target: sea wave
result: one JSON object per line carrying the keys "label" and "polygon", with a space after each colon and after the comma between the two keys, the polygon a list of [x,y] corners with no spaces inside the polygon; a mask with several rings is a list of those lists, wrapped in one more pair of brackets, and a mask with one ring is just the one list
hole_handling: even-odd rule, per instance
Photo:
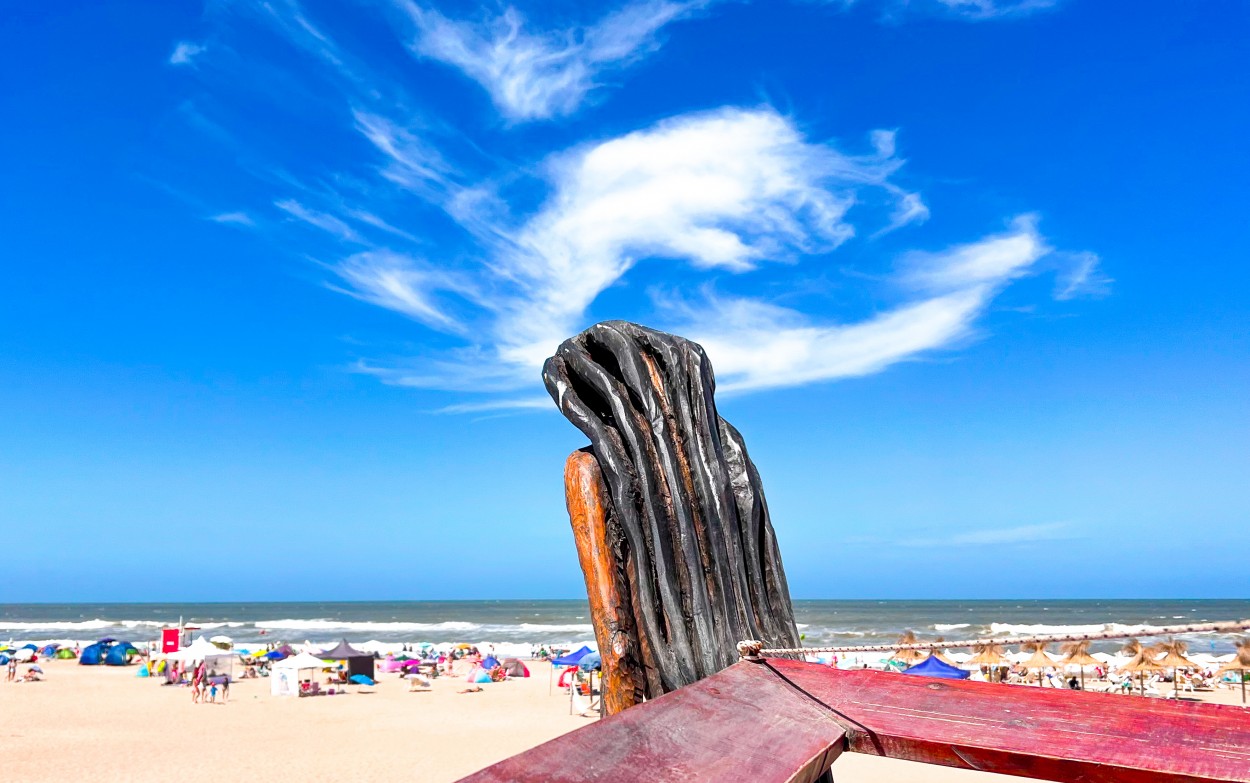
{"label": "sea wave", "polygon": [[970,627],[971,624],[967,623],[944,624],[938,623],[932,626],[935,631],[950,631]]}
{"label": "sea wave", "polygon": [[450,621],[434,623],[403,622],[351,621],[324,619],[280,619],[259,621],[253,624],[256,629],[274,630],[345,631],[369,631],[392,632],[425,631],[468,631],[482,628],[482,624],[459,621]]}
{"label": "sea wave", "polygon": [[76,622],[68,621],[24,622],[0,622],[0,630],[20,631],[45,630],[62,630],[66,631],[85,630],[99,630],[116,626],[119,622],[107,620],[95,619],[93,620]]}
{"label": "sea wave", "polygon": [[1021,624],[991,623],[987,634],[996,636],[1033,635],[1073,635],[1107,633],[1116,633],[1128,635],[1153,631],[1157,627],[1148,625],[1128,625],[1116,623],[1080,625]]}
{"label": "sea wave", "polygon": [[583,633],[589,633],[593,632],[593,625],[589,624],[546,624],[522,623],[517,626],[487,626],[488,629],[518,629],[524,631],[578,632]]}

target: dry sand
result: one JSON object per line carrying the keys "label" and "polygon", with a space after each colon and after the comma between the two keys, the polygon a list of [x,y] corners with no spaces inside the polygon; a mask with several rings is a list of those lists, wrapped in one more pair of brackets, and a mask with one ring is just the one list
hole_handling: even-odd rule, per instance
{"label": "dry sand", "polygon": [[[83,667],[72,661],[44,661],[45,682],[0,685],[0,702],[7,721],[0,731],[0,763],[8,777],[28,782],[86,780],[101,782],[177,780],[181,783],[239,780],[302,780],[320,783],[393,779],[422,782],[452,781],[489,764],[594,721],[569,714],[567,695],[548,695],[548,665],[531,663],[533,678],[485,685],[482,693],[458,694],[468,684],[461,678],[438,678],[429,693],[408,693],[406,682],[387,674],[379,685],[342,696],[296,699],[270,696],[268,679],[243,680],[233,685],[228,705],[193,705],[188,689],[157,685],[155,680],[135,678],[135,668]],[[929,781],[936,783],[1003,783],[1019,779],[846,754],[834,766],[838,783]],[[1199,695],[1206,701],[1239,704],[1240,694],[1224,690]]]}

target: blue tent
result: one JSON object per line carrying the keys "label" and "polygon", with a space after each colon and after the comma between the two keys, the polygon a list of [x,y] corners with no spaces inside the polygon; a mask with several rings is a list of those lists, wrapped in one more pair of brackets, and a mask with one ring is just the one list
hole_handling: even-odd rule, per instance
{"label": "blue tent", "polygon": [[59,644],[47,644],[40,652],[41,655],[45,657],[53,657],[56,653],[59,647]]}
{"label": "blue tent", "polygon": [[38,646],[32,643],[28,643],[20,648],[21,649],[37,650]]}
{"label": "blue tent", "polygon": [[908,674],[949,679],[965,679],[971,676],[969,672],[948,664],[931,655],[914,666],[907,669],[903,673]]}
{"label": "blue tent", "polygon": [[137,649],[131,644],[127,642],[122,642],[109,648],[104,658],[104,663],[111,666],[123,666],[129,664],[131,655],[137,653]]}
{"label": "blue tent", "polygon": [[496,668],[500,665],[498,660],[492,655],[487,655],[482,661],[480,665],[484,669],[488,670]]}
{"label": "blue tent", "polygon": [[98,643],[90,645],[83,649],[79,657],[79,665],[97,665],[101,663],[104,657],[106,650],[103,646]]}
{"label": "blue tent", "polygon": [[551,661],[553,666],[569,666],[576,665],[583,657],[591,652],[590,647],[584,646],[578,650],[561,657],[556,658]]}
{"label": "blue tent", "polygon": [[600,653],[589,653],[581,658],[578,664],[579,669],[586,672],[600,670],[602,666]]}

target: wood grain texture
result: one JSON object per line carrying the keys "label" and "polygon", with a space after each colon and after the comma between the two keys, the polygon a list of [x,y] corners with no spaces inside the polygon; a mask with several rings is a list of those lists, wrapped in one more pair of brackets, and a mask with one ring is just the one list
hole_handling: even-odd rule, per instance
{"label": "wood grain texture", "polygon": [[560,781],[690,781],[747,780],[759,783],[814,781],[845,750],[949,766],[1072,783],[1250,783],[1250,721],[1242,708],[1007,685],[945,680],[873,671],[838,671],[818,664],[772,659],[763,664],[742,662],[697,683],[542,745],[464,779],[473,783]]}
{"label": "wood grain texture", "polygon": [[795,661],[769,661],[784,677],[850,721],[849,746],[850,751],[1041,779],[1090,783],[1174,783],[1204,781],[1250,781],[1250,718],[1241,708],[1050,689],[917,677],[874,671],[842,671]]}
{"label": "wood grain texture", "polygon": [[566,503],[581,567],[584,575],[596,639],[602,659],[604,708],[609,716],[644,700],[646,691],[645,678],[637,641],[631,598],[621,553],[612,550],[608,528],[611,507],[597,462],[588,450],[578,450],[567,458],[565,470]]}
{"label": "wood grain texture", "polygon": [[668,783],[703,781],[750,781],[754,783],[814,783],[828,770],[843,749],[842,730],[829,713],[792,688],[780,687],[774,674],[761,667],[737,667],[570,733],[466,777],[462,783]]}
{"label": "wood grain texture", "polygon": [[544,383],[563,414],[588,437],[607,492],[609,510],[601,552],[611,552],[627,583],[618,592],[629,599],[646,698],[654,698],[714,673],[737,661],[736,643],[745,639],[764,639],[779,646],[793,647],[799,644],[788,589],[760,480],[740,434],[718,415],[714,400],[715,379],[703,348],[685,339],[624,322],[605,322],[565,341],[543,367]]}

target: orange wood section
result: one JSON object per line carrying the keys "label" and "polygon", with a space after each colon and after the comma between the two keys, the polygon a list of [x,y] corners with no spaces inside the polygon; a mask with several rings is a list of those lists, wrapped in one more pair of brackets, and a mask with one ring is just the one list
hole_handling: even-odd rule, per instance
{"label": "orange wood section", "polygon": [[647,781],[748,780],[758,783],[810,783],[845,750],[949,766],[1073,783],[1194,783],[1201,781],[1250,782],[1250,714],[1237,707],[930,678],[875,671],[838,671],[818,664],[772,659],[762,663],[741,662],[704,680],[557,739],[466,778],[471,783],[502,781]]}
{"label": "orange wood section", "polygon": [[585,579],[596,639],[602,658],[604,708],[607,714],[612,715],[634,705],[645,691],[641,682],[640,668],[632,655],[630,640],[636,636],[623,575],[617,573],[617,560],[608,544],[607,515],[609,502],[597,459],[588,451],[575,451],[567,459],[565,469],[566,503],[580,563]]}

